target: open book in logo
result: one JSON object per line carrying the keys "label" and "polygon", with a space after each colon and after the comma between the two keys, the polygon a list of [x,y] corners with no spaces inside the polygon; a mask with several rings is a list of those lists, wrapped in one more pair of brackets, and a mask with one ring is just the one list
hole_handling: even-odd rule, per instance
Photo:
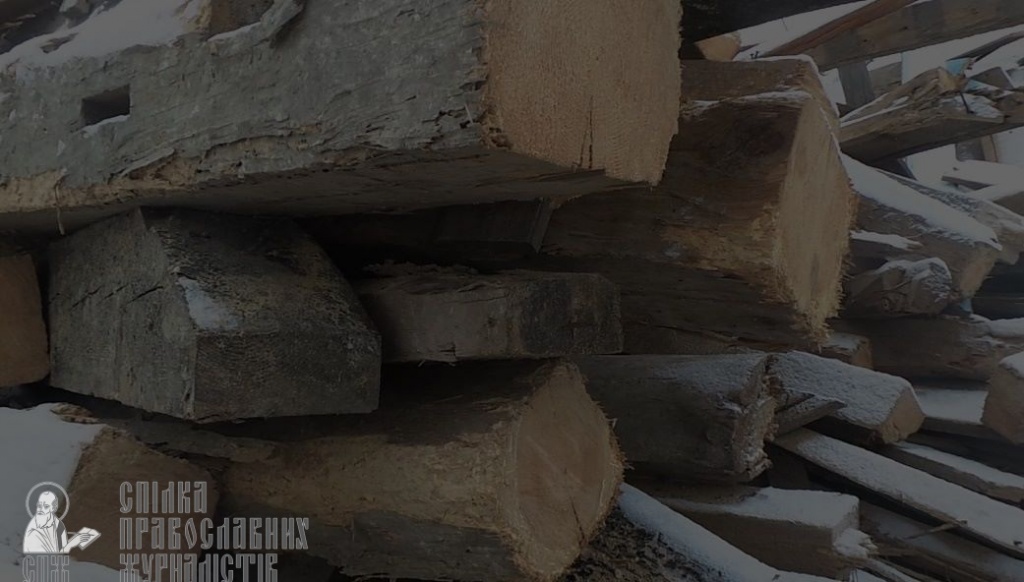
{"label": "open book in logo", "polygon": [[60,485],[52,482],[44,482],[36,485],[30,490],[26,498],[26,506],[30,519],[24,535],[23,550],[24,554],[66,554],[77,547],[83,550],[93,543],[100,535],[95,529],[85,528],[69,534],[63,522],[70,505],[68,494]]}

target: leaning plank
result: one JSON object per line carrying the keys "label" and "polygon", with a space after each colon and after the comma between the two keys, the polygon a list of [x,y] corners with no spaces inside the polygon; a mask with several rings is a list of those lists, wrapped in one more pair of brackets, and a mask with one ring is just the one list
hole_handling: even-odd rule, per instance
{"label": "leaning plank", "polygon": [[956,163],[952,169],[943,174],[943,181],[973,190],[977,190],[998,185],[1021,184],[1024,180],[1024,168],[1011,164],[1006,164],[977,160],[963,160]]}
{"label": "leaning plank", "polygon": [[597,356],[580,358],[580,367],[587,379],[587,388],[591,395],[614,420],[615,430],[630,465],[646,471],[695,481],[734,482],[748,481],[765,470],[768,464],[763,441],[771,436],[773,417],[776,405],[767,376],[768,355],[762,354],[744,355],[702,356]]}
{"label": "leaning plank", "polygon": [[931,187],[915,180],[886,172],[885,175],[908,187],[964,213],[993,230],[1002,248],[1000,262],[1011,265],[1016,263],[1024,247],[1024,217],[1012,210],[993,201],[984,198],[977,193],[970,195],[952,189]]}
{"label": "leaning plank", "polygon": [[386,380],[388,398],[375,413],[317,423],[302,418],[286,430],[273,422],[249,428],[276,437],[278,450],[271,457],[246,463],[230,463],[223,475],[223,507],[237,516],[263,516],[269,511],[311,516],[310,553],[323,556],[352,576],[387,574],[394,578],[437,580],[551,580],[570,566],[611,509],[623,469],[608,420],[587,394],[576,366],[558,360],[550,361],[405,368],[393,370]]}
{"label": "leaning plank", "polygon": [[525,272],[512,272],[489,276],[415,268],[412,274],[366,280],[356,284],[355,290],[382,337],[384,360],[390,362],[444,361],[451,362],[463,360],[545,358],[574,355],[619,353],[622,348],[618,290],[606,279],[598,275]]}
{"label": "leaning plank", "polygon": [[954,302],[957,295],[950,270],[942,260],[937,258],[929,258],[916,261],[898,260],[890,261],[876,269],[856,274],[845,283],[845,301],[842,313],[844,317],[857,318],[888,318],[912,315],[937,315]]}
{"label": "leaning plank", "polygon": [[667,497],[658,497],[665,505],[687,517],[739,549],[775,568],[839,579],[853,569],[864,565],[874,549],[868,537],[859,531],[858,498],[833,492],[789,490],[768,488],[737,487],[725,489],[696,488],[676,489]]}
{"label": "leaning plank", "polygon": [[[53,244],[50,255],[51,384],[75,392],[111,399],[142,409],[203,422],[260,417],[367,412],[376,408],[380,365],[380,341],[354,293],[323,251],[290,221],[226,216],[190,211],[134,211],[91,226]],[[238,397],[239,385],[245,385],[245,397]]]}
{"label": "leaning plank", "polygon": [[900,10],[911,4],[917,0],[873,0],[838,18],[828,22],[797,38],[787,42],[767,52],[763,56],[769,57],[786,55],[803,54],[843,34],[869,24],[875,20]]}
{"label": "leaning plank", "polygon": [[956,524],[965,531],[1001,548],[1006,553],[1020,557],[1024,555],[1021,526],[1024,521],[1024,510],[1012,507],[861,448],[804,429],[776,439],[776,444],[829,472],[900,504],[929,515],[939,520]]}
{"label": "leaning plank", "polygon": [[983,90],[963,87],[964,80],[954,76],[944,69],[935,69],[924,73],[879,99],[843,117],[840,138],[844,152],[864,162],[890,160],[957,143],[1013,129],[1024,123],[1021,106],[1024,101],[1024,94],[987,87]]}
{"label": "leaning plank", "polygon": [[986,381],[990,378],[1003,358],[1024,350],[1024,320],[990,320],[977,316],[966,318],[941,316],[934,318],[908,318],[899,320],[846,322],[847,330],[869,337],[872,343],[875,368],[881,371],[909,378],[947,378]]}
{"label": "leaning plank", "polygon": [[901,378],[850,365],[834,360],[798,352],[791,352],[772,356],[768,371],[781,385],[783,389],[809,393],[843,402],[846,406],[821,421],[823,429],[866,444],[891,443],[901,441],[921,427],[924,416],[910,383]]}
{"label": "leaning plank", "polygon": [[918,570],[952,582],[1013,582],[1024,579],[1024,561],[1010,557],[981,545],[949,533],[940,531],[909,518],[873,505],[861,503],[861,521],[863,529],[870,534],[878,546],[882,555],[891,555]]}
{"label": "leaning plank", "polygon": [[1024,212],[1024,186],[1019,182],[1014,183],[994,185],[977,190],[971,193],[973,197],[994,203],[1018,214]]}
{"label": "leaning plank", "polygon": [[1015,444],[1024,444],[1024,353],[1018,353],[1003,359],[996,368],[989,382],[990,386],[985,403],[982,419],[984,425]]}
{"label": "leaning plank", "polygon": [[925,256],[939,258],[948,266],[953,278],[958,297],[969,297],[978,290],[998,258],[1001,247],[993,230],[967,215],[939,201],[924,195],[849,157],[843,156],[853,185],[860,198],[857,223],[861,229],[886,234],[895,234],[914,240],[922,245],[921,253]]}
{"label": "leaning plank", "polygon": [[866,61],[877,57],[909,51],[914,49],[1024,24],[1024,6],[1015,0],[992,0],[980,5],[974,0],[931,0],[915,3],[905,8],[842,34],[807,52],[823,70],[849,63]]}
{"label": "leaning plank", "polygon": [[0,256],[0,386],[10,386],[35,382],[45,378],[49,371],[49,364],[47,332],[43,319],[43,311],[37,274],[32,258],[27,255]]}
{"label": "leaning plank", "polygon": [[1007,502],[1019,506],[1024,499],[1024,477],[1007,473],[970,459],[961,457],[919,444],[907,443],[897,443],[883,450],[883,454],[908,466],[922,470],[932,475],[995,499]]}
{"label": "leaning plank", "polygon": [[[4,477],[4,491],[24,497],[30,495],[29,503],[34,511],[42,491],[52,491],[57,502],[55,518],[67,512],[61,520],[70,538],[85,527],[97,531],[101,535],[88,541],[88,551],[72,551],[71,555],[77,560],[121,570],[122,542],[131,540],[118,539],[122,519],[150,521],[150,511],[137,505],[147,496],[137,487],[139,482],[156,487],[161,493],[170,487],[175,500],[181,490],[190,507],[175,505],[157,511],[163,517],[194,521],[196,527],[203,519],[213,517],[218,501],[216,485],[209,473],[186,461],[154,452],[124,432],[93,422],[83,410],[64,404],[47,404],[26,410],[0,409],[0,441],[11,445],[0,448],[0,461],[7,470]],[[49,551],[44,534],[27,534],[23,502],[16,505],[16,518],[4,521],[0,535],[0,554],[8,555],[4,550],[14,550],[10,555],[21,557],[23,548],[35,553]],[[152,543],[156,539],[144,534],[131,551],[148,553],[168,551]],[[183,549],[172,553],[197,553]],[[64,579],[75,579],[73,572]],[[118,579],[114,573],[106,579]],[[125,507],[125,514],[116,510]],[[23,580],[20,576],[8,580]]]}
{"label": "leaning plank", "polygon": [[[624,180],[658,183],[676,124],[680,87],[678,55],[680,11],[678,0],[657,0],[638,6],[611,0],[524,4],[509,0],[480,4],[467,0],[411,8],[403,1],[387,0],[362,11],[340,3],[276,0],[256,23],[238,22],[226,35],[204,26],[208,10],[174,11],[159,2],[133,12],[133,3],[95,14],[80,26],[30,40],[3,55],[0,67],[11,72],[0,84],[7,97],[0,106],[5,181],[0,188],[0,227],[73,225],[141,203],[277,213],[357,212],[581,194],[622,186]],[[95,32],[117,18],[171,21],[151,32],[98,42]],[[592,34],[564,34],[566,21]],[[39,157],[29,154],[28,143],[53,155]]]}
{"label": "leaning plank", "polygon": [[988,466],[1013,475],[1024,476],[1024,449],[1003,439],[967,437],[958,435],[952,435],[935,432],[922,432],[911,436],[908,441],[961,457],[968,458],[981,462]]}
{"label": "leaning plank", "polygon": [[827,578],[780,571],[743,552],[704,528],[629,485],[622,485],[617,507],[609,517],[600,533],[584,551],[579,560],[560,582],[691,582],[696,580],[722,582],[826,582]]}

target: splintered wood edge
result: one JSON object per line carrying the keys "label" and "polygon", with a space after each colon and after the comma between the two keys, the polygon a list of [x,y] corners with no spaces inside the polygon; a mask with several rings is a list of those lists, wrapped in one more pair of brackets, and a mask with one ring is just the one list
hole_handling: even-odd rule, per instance
{"label": "splintered wood edge", "polygon": [[491,0],[485,3],[486,41],[483,57],[488,76],[484,88],[486,136],[491,144],[565,167],[583,170],[604,170],[610,177],[635,182],[659,183],[664,169],[671,139],[678,129],[681,76],[679,60],[681,5],[677,0],[649,0],[641,4],[622,0]]}

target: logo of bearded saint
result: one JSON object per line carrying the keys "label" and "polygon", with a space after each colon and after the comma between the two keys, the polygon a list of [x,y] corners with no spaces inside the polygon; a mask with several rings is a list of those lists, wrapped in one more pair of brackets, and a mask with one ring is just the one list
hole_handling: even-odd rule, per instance
{"label": "logo of bearded saint", "polygon": [[26,508],[30,516],[30,520],[26,529],[23,542],[23,554],[67,554],[76,547],[83,550],[100,536],[98,531],[88,528],[83,528],[77,532],[69,534],[63,522],[69,508],[70,502],[66,491],[58,484],[51,482],[44,482],[36,485],[30,490],[26,498]]}

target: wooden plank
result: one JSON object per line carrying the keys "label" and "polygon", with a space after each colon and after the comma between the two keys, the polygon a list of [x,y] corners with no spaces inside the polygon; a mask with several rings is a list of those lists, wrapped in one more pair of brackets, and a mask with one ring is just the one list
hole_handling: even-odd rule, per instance
{"label": "wooden plank", "polygon": [[931,0],[912,4],[903,9],[846,32],[808,52],[824,71],[844,64],[909,51],[914,49],[1024,24],[1024,6],[1015,0],[990,0],[981,5],[975,0]]}
{"label": "wooden plank", "polygon": [[713,61],[732,61],[740,51],[742,47],[741,39],[739,34],[725,34],[697,41],[696,46],[705,59]]}
{"label": "wooden plank", "polygon": [[712,356],[597,356],[580,358],[579,365],[587,379],[587,391],[614,420],[615,431],[630,465],[644,471],[692,481],[733,483],[751,480],[768,467],[763,441],[771,436],[776,405],[769,382],[767,354]]}
{"label": "wooden plank", "polygon": [[623,348],[618,289],[601,275],[548,273],[519,271],[490,275],[482,275],[435,268],[401,268],[395,275],[361,281],[355,284],[356,292],[382,338],[383,359],[387,362],[404,362],[550,358],[575,355],[620,353]]}
{"label": "wooden plank", "polygon": [[981,421],[984,425],[1015,444],[1019,445],[1024,444],[1024,353],[1019,353],[1007,357],[1001,361],[995,370],[989,383],[990,388],[985,403]]}
{"label": "wooden plank", "polygon": [[864,449],[808,431],[804,430],[786,435],[776,440],[776,444],[829,472],[897,503],[925,513],[941,521],[955,524],[960,529],[998,547],[1009,555],[1024,557],[1024,530],[1020,527],[1024,522],[1024,510],[1009,506]]}
{"label": "wooden plank", "polygon": [[998,90],[992,87],[964,88],[964,81],[940,68],[922,74],[877,100],[844,116],[840,138],[844,152],[864,162],[874,162],[899,158],[944,146],[954,144],[1016,128],[1024,124],[1024,93]]}
{"label": "wooden plank", "polygon": [[35,382],[44,379],[49,372],[48,338],[46,326],[43,320],[43,309],[36,269],[32,258],[27,255],[0,256],[0,335],[0,386],[10,386]]}
{"label": "wooden plank", "polygon": [[991,228],[960,211],[900,183],[879,170],[869,167],[849,157],[843,156],[854,189],[859,196],[857,225],[860,229],[883,234],[895,234],[912,240],[923,245],[918,251],[921,256],[940,258],[949,269],[953,277],[955,291],[954,300],[970,297],[979,289],[1000,255],[1001,249],[997,236]]}
{"label": "wooden plank", "polygon": [[[671,138],[676,132],[680,93],[679,50],[680,1],[657,0],[630,7],[615,0],[573,1],[551,6],[539,0],[533,8],[508,0],[491,3],[481,12],[475,0],[417,6],[411,13],[402,2],[388,1],[367,14],[335,2],[288,1],[275,2],[256,22],[208,38],[210,10],[180,15],[158,3],[146,2],[126,16],[99,10],[50,48],[31,45],[4,54],[0,92],[10,95],[0,105],[0,158],[4,159],[4,180],[0,188],[0,229],[69,230],[138,206],[188,207],[258,214],[314,215],[405,210],[460,204],[572,196],[660,182]],[[113,36],[100,48],[82,48],[98,19],[131,17],[137,22],[168,18],[175,26],[151,29],[136,37]],[[563,34],[565,21],[595,34]],[[48,70],[24,84],[26,70]],[[545,87],[545,99],[536,99],[536,87]],[[230,3],[212,2],[214,14]],[[394,76],[382,80],[379,71],[394,71]]]}
{"label": "wooden plank", "polygon": [[1010,582],[1021,579],[1024,574],[1024,562],[965,539],[879,507],[861,502],[861,526],[868,532],[879,546],[880,554],[888,555],[921,571],[950,582]]}
{"label": "wooden plank", "polygon": [[871,79],[872,92],[876,95],[882,95],[891,91],[899,87],[903,82],[902,76],[903,70],[903,63],[901,61],[870,70],[869,74]]}
{"label": "wooden plank", "polygon": [[823,430],[833,431],[846,438],[867,444],[891,443],[902,440],[919,429],[924,419],[924,415],[916,399],[910,383],[901,378],[845,364],[838,361],[798,352],[773,355],[768,371],[786,389],[841,401],[847,405],[822,422]]}
{"label": "wooden plank", "polygon": [[911,315],[937,315],[955,302],[958,295],[950,270],[942,260],[937,258],[929,258],[916,261],[898,260],[890,261],[876,269],[859,273],[853,276],[844,284],[845,298],[842,316],[852,318],[890,318]]}
{"label": "wooden plank", "polygon": [[963,186],[975,190],[1002,184],[1021,184],[1024,180],[1024,168],[1010,164],[973,160],[960,161],[950,170],[944,173],[943,180],[952,184]]}
{"label": "wooden plank", "polygon": [[483,255],[519,254],[532,254],[539,250],[547,230],[553,208],[552,202],[548,200],[533,201],[517,201],[482,205],[449,207],[441,210],[434,239],[439,245],[451,244],[460,251]]}
{"label": "wooden plank", "polygon": [[735,31],[795,15],[851,3],[856,0],[719,0],[715,2],[708,2],[701,0],[683,0],[683,20],[684,40],[700,40],[710,37]]}
{"label": "wooden plank", "polygon": [[353,576],[385,574],[398,579],[553,580],[569,567],[612,509],[622,474],[621,458],[606,417],[587,395],[580,371],[566,361],[553,361],[398,367],[388,371],[386,400],[377,412],[344,418],[239,424],[236,434],[274,439],[275,454],[249,463],[231,462],[222,473],[222,507],[233,516],[246,517],[280,514],[310,516],[309,554],[323,557]]}
{"label": "wooden plank", "polygon": [[828,582],[827,578],[778,570],[743,552],[704,528],[630,485],[622,485],[618,505],[609,517],[604,527],[574,566],[559,582],[691,582],[695,580],[710,580],[734,582]]}
{"label": "wooden plank", "polygon": [[915,392],[925,414],[925,418],[922,429],[944,434],[993,439],[998,435],[981,423],[984,405],[988,392],[986,384],[979,384],[972,389],[951,387],[929,387],[933,384],[917,382],[915,386]]}
{"label": "wooden plank", "polygon": [[657,498],[667,506],[694,521],[739,549],[775,568],[838,579],[849,574],[850,570],[865,565],[874,548],[867,535],[859,531],[859,500],[855,497],[834,492],[742,487],[726,488],[684,488],[666,487],[664,491],[654,491]]}
{"label": "wooden plank", "polygon": [[910,443],[898,443],[889,446],[882,451],[886,456],[908,466],[919,469],[941,479],[951,482],[991,498],[1019,506],[1024,502],[1024,477],[1004,472],[968,458],[961,457],[923,445]]}
{"label": "wooden plank", "polygon": [[[899,11],[917,0],[874,0],[852,11],[774,49],[762,55],[769,57],[798,54],[803,54],[844,34],[863,27],[880,18]],[[863,70],[866,79],[866,64]]]}
{"label": "wooden plank", "polygon": [[[180,211],[166,212],[146,209],[114,217],[55,242],[50,249],[49,319],[51,336],[51,385],[78,393],[116,400],[137,408],[201,422],[280,416],[370,412],[377,407],[381,359],[379,338],[356,295],[323,250],[291,221]],[[245,385],[245,397],[239,397],[239,383]]]}
{"label": "wooden plank", "polygon": [[832,332],[827,341],[823,344],[820,352],[821,356],[838,360],[848,364],[868,369],[873,369],[870,340],[866,337],[840,332]]}
{"label": "wooden plank", "polygon": [[846,100],[847,107],[858,108],[869,103],[874,100],[876,96],[868,70],[867,63],[855,63],[839,67],[839,74]]}

